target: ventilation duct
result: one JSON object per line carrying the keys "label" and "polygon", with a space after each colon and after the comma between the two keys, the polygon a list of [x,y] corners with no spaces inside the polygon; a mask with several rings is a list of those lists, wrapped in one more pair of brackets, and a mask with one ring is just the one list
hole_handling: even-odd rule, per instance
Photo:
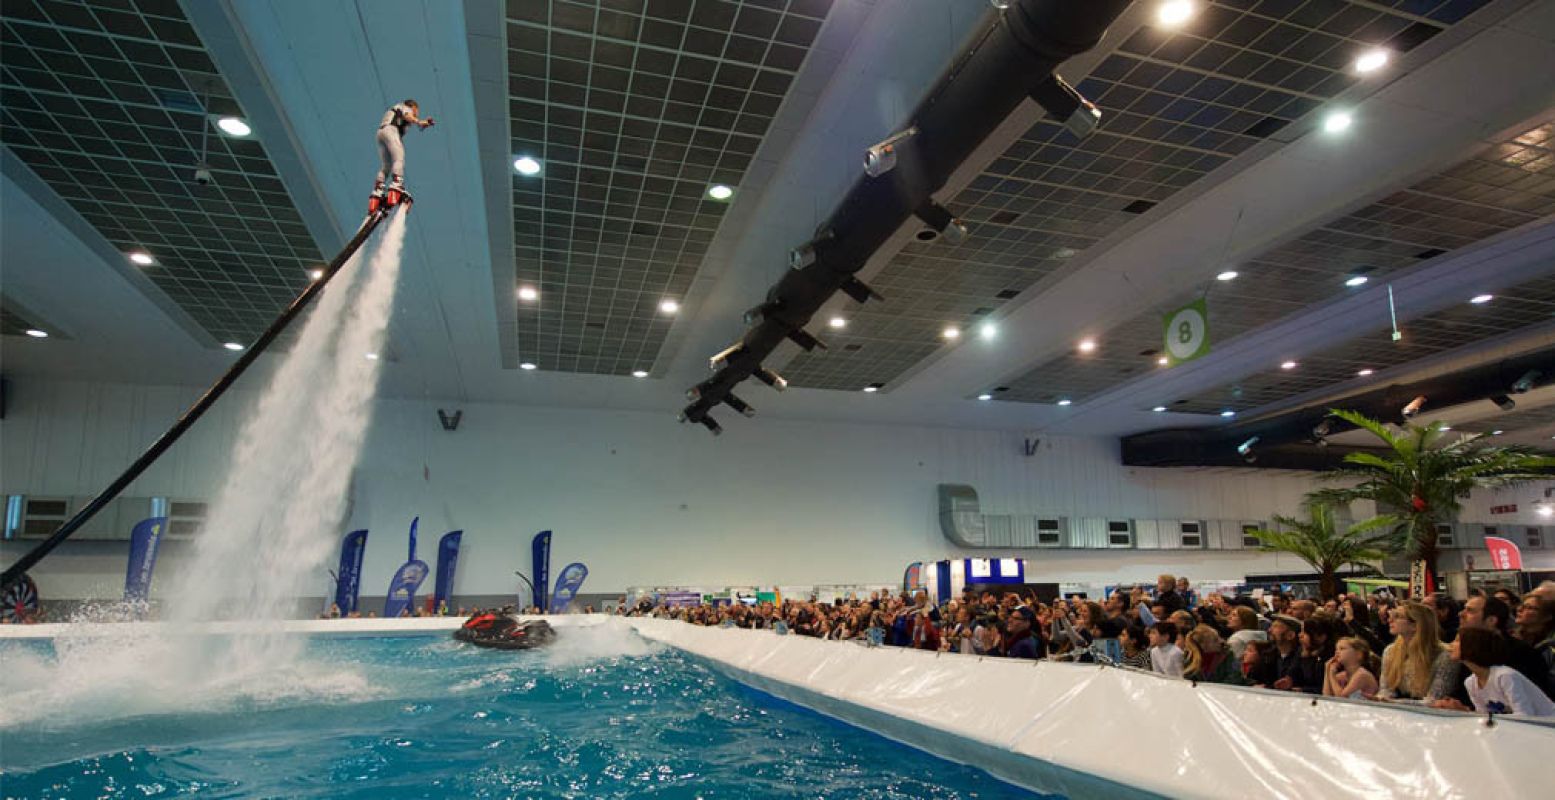
{"label": "ventilation duct", "polygon": [[[1427,420],[1434,410],[1518,394],[1549,384],[1555,377],[1555,348],[1546,348],[1512,358],[1406,384],[1396,384],[1333,401],[1253,421],[1221,427],[1189,429],[1164,429],[1122,437],[1122,464],[1151,467],[1248,467],[1311,470],[1326,470],[1338,467],[1346,454],[1368,448],[1319,445],[1323,438],[1353,427],[1328,415],[1333,407],[1357,411],[1382,422],[1402,423],[1404,409],[1418,398],[1424,398],[1420,415]],[[1247,453],[1238,452],[1243,444],[1256,440]]]}

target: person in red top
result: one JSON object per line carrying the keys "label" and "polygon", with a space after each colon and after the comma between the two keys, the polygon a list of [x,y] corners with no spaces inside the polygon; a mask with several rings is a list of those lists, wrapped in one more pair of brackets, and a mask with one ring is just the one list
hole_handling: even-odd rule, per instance
{"label": "person in red top", "polygon": [[911,625],[911,637],[912,647],[916,649],[935,650],[940,649],[940,634],[931,616],[931,610],[925,607],[918,610],[914,613]]}

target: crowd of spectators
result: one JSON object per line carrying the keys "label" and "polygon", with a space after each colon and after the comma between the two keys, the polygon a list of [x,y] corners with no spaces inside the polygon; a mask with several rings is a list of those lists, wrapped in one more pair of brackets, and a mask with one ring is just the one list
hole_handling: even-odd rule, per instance
{"label": "crowd of spectators", "polygon": [[921,591],[913,595],[884,592],[828,603],[798,601],[660,606],[645,598],[634,605],[623,603],[616,613],[676,619],[695,625],[766,629],[783,634],[994,657],[1102,661],[1199,682],[1231,684],[1358,699],[1413,703],[1451,710],[1555,716],[1555,582],[1547,582],[1523,598],[1505,589],[1474,593],[1461,605],[1445,594],[1432,594],[1419,601],[1401,600],[1387,593],[1347,594],[1322,602],[1275,593],[1260,597],[1194,593],[1187,579],[1162,574],[1153,590],[1142,586],[1119,589],[1100,602],[1079,597],[1042,603],[1033,595],[968,591],[940,606]]}

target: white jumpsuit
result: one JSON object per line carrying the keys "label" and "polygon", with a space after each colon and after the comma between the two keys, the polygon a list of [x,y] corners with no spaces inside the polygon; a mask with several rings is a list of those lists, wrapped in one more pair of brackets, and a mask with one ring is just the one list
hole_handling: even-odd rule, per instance
{"label": "white jumpsuit", "polygon": [[409,108],[403,104],[397,104],[386,111],[377,131],[376,139],[381,161],[381,166],[376,178],[377,182],[381,184],[387,179],[402,180],[404,168],[404,149],[402,138],[404,130],[409,125],[404,116],[409,113]]}

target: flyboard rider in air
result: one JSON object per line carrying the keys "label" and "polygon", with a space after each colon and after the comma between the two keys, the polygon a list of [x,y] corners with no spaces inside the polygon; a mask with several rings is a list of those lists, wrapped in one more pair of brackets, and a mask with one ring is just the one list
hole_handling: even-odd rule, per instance
{"label": "flyboard rider in air", "polygon": [[381,161],[381,165],[369,203],[369,215],[384,207],[391,207],[399,204],[406,196],[403,183],[404,157],[403,134],[411,124],[424,129],[433,125],[435,121],[431,118],[419,119],[419,105],[415,99],[407,99],[389,108],[385,113],[376,132],[376,141]]}

